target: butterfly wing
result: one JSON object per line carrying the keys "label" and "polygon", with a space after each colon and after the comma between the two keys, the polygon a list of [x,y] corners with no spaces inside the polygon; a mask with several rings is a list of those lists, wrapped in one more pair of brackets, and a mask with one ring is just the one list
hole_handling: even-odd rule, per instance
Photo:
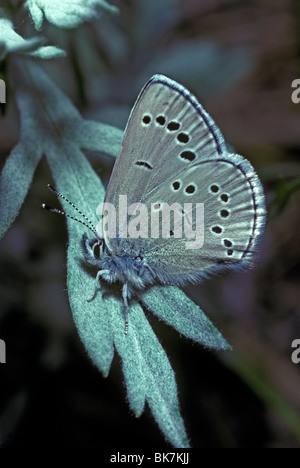
{"label": "butterfly wing", "polygon": [[[250,163],[240,155],[224,153],[218,157],[199,161],[173,175],[148,198],[144,202],[152,219],[149,223],[149,236],[147,240],[137,238],[138,247],[152,269],[161,281],[176,284],[199,281],[203,276],[221,269],[239,269],[250,265],[257,250],[257,245],[265,224],[265,207],[262,186]],[[165,228],[165,232],[160,231],[159,238],[155,239],[156,218],[153,219],[153,211],[160,205],[161,217],[157,223]],[[164,204],[167,208],[164,218]]]}
{"label": "butterfly wing", "polygon": [[[187,203],[194,205],[192,211],[187,210],[186,217],[182,211],[182,228],[185,217],[190,226],[190,231],[195,231],[198,226],[196,220],[196,204],[204,203],[204,242],[201,248],[187,248],[187,238],[175,238],[170,231],[170,237],[152,238],[150,230],[147,239],[117,238],[105,237],[106,244],[111,251],[122,250],[133,256],[141,253],[160,280],[178,284],[197,279],[203,274],[224,266],[235,266],[248,263],[251,259],[264,224],[265,214],[264,199],[261,185],[250,163],[239,155],[228,155],[223,137],[213,120],[190,92],[174,81],[161,75],[155,75],[143,88],[133,108],[124,135],[120,152],[115,165],[108,188],[105,201],[117,207],[117,221],[120,214],[119,195],[127,195],[127,205],[140,202],[146,205],[150,217],[153,209],[160,204]],[[130,224],[133,216],[126,216],[126,222]],[[147,222],[150,229],[151,220]]]}
{"label": "butterfly wing", "polygon": [[[163,183],[170,175],[202,157],[212,157],[223,152],[225,148],[224,138],[212,119],[189,91],[174,81],[162,75],[154,75],[144,87],[139,95],[130,115],[124,134],[119,154],[115,164],[104,201],[118,207],[119,195],[127,195],[128,205],[140,201]],[[111,239],[106,239],[108,246],[112,244]]]}

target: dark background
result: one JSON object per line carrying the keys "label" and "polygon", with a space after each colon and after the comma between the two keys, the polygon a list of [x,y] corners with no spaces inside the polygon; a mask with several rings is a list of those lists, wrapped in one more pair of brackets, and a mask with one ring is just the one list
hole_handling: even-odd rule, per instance
{"label": "dark background", "polygon": [[[229,144],[251,161],[263,182],[268,208],[268,222],[257,265],[250,272],[222,275],[186,290],[191,298],[199,304],[233,347],[233,352],[211,352],[186,339],[148,314],[149,319],[168,355],[176,375],[182,414],[193,446],[207,448],[300,447],[300,366],[291,362],[292,341],[300,337],[300,191],[300,106],[291,102],[292,81],[300,76],[300,9],[298,0],[230,1],[223,0],[147,1],[121,0],[114,3],[120,7],[119,17],[83,25],[75,30],[63,31],[51,26],[44,26],[48,38],[68,51],[68,58],[48,62],[45,66],[58,85],[68,94],[84,116],[124,128],[131,107],[142,85],[155,73],[163,73],[180,82],[193,92],[217,122]],[[7,364],[0,364],[0,443],[7,448],[44,446],[61,447],[122,449],[127,448],[169,448],[147,408],[138,420],[130,413],[118,355],[116,355],[108,378],[104,379],[87,356],[73,323],[66,292],[66,257],[67,235],[64,219],[41,211],[39,207],[42,202],[54,203],[45,186],[52,179],[44,159],[38,166],[32,187],[18,219],[0,243],[0,336],[7,344]],[[12,91],[0,122],[0,152],[2,165],[18,139],[18,120]],[[94,168],[106,184],[114,161],[88,153]]]}

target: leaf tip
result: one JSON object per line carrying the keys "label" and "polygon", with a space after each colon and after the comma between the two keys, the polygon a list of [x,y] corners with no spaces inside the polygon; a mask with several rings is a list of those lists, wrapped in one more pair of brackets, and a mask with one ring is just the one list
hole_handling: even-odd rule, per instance
{"label": "leaf tip", "polygon": [[184,437],[183,440],[184,448],[190,448],[190,444],[188,439],[186,438],[188,437]]}

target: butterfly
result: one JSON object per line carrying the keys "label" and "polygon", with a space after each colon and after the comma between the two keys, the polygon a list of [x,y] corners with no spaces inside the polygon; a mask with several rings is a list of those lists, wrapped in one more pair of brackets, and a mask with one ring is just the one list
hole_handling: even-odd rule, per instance
{"label": "butterfly", "polygon": [[[95,282],[94,298],[99,282],[120,283],[125,309],[125,334],[128,330],[128,299],[153,283],[183,286],[192,283],[196,283],[221,270],[235,270],[244,269],[252,265],[265,224],[266,210],[262,185],[251,164],[240,155],[228,152],[223,136],[213,119],[204,109],[193,94],[177,82],[163,75],[154,75],[145,85],[135,103],[126,126],[118,157],[115,163],[102,208],[102,223],[97,228],[75,207],[88,222],[88,226],[95,235],[82,234],[82,248],[85,261],[98,269]],[[201,230],[199,248],[187,247],[187,238],[179,233],[184,223],[197,238],[197,231]],[[104,222],[104,211],[111,206],[115,217],[112,223],[114,235]],[[164,207],[169,207],[169,222],[163,222]],[[134,225],[135,236],[128,235],[128,227]],[[126,210],[120,201],[126,197]],[[202,212],[201,225],[196,222]],[[53,189],[58,196],[67,199],[61,194]],[[161,235],[166,224],[165,235]],[[141,217],[141,210],[145,215]]]}

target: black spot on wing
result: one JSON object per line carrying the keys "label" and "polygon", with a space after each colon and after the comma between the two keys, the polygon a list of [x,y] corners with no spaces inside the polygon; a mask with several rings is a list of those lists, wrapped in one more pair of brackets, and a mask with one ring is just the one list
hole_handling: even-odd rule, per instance
{"label": "black spot on wing", "polygon": [[149,170],[152,170],[153,168],[150,164],[145,161],[136,161],[135,165],[136,164],[138,166],[144,167]]}

